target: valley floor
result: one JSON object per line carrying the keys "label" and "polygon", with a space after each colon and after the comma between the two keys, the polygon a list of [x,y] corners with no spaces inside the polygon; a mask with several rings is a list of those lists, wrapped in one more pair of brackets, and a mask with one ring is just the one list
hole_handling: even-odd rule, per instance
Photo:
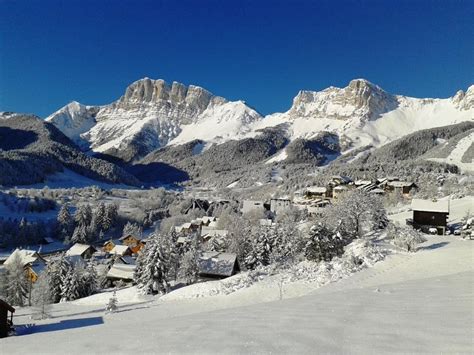
{"label": "valley floor", "polygon": [[28,308],[19,310],[16,320],[20,335],[1,340],[1,352],[6,354],[27,353],[119,353],[151,352],[166,353],[313,353],[317,352],[346,353],[439,353],[443,352],[470,353],[474,347],[472,334],[474,330],[474,267],[474,241],[463,240],[456,236],[432,236],[416,254],[394,254],[372,267],[341,281],[322,287],[303,296],[268,302],[269,298],[278,299],[275,294],[270,295],[261,289],[257,292],[237,292],[230,295],[187,300],[164,301],[149,299],[133,299],[136,303],[126,305],[119,300],[120,310],[113,314],[104,314],[105,299],[96,298],[97,304],[93,302],[72,303],[55,305],[51,313],[53,318],[27,327],[23,325],[34,322],[28,317],[31,312]]}

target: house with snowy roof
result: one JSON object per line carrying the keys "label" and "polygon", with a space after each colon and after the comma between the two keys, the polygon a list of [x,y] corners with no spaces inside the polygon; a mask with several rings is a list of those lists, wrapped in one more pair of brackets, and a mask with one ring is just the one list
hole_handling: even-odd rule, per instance
{"label": "house with snowy roof", "polygon": [[123,244],[121,240],[119,239],[111,239],[106,241],[105,241],[103,245],[102,250],[105,252],[109,252],[117,245],[121,245]]}
{"label": "house with snowy roof", "polygon": [[131,256],[133,253],[130,247],[126,245],[116,245],[110,252],[110,254],[117,256]]}
{"label": "house with snowy roof", "polygon": [[438,234],[444,235],[446,231],[450,208],[449,204],[449,200],[431,200],[413,199],[411,205],[413,213],[412,223],[414,228],[420,229],[426,232],[433,228],[437,230]]}
{"label": "house with snowy roof", "polygon": [[108,272],[106,276],[111,286],[115,281],[122,281],[128,283],[133,282],[135,270],[136,270],[136,264],[125,264],[116,262],[112,266]]}
{"label": "house with snowy roof", "polygon": [[413,188],[416,188],[416,184],[412,182],[408,181],[400,181],[397,180],[393,181],[389,181],[387,182],[385,187],[386,191],[398,193],[402,195],[408,195]]}
{"label": "house with snowy roof", "polygon": [[35,282],[39,276],[46,267],[46,260],[42,257],[35,251],[32,250],[16,249],[7,259],[4,264],[5,266],[12,265],[15,259],[19,259],[21,263],[25,270],[27,278],[32,282]]}
{"label": "house with snowy roof", "polygon": [[240,267],[235,253],[213,252],[203,252],[200,257],[198,261],[199,275],[201,279],[220,279],[232,276],[240,271]]}
{"label": "house with snowy roof", "polygon": [[66,256],[79,256],[84,259],[90,259],[95,252],[96,252],[96,248],[88,244],[76,243],[72,246],[66,252]]}
{"label": "house with snowy roof", "polygon": [[129,234],[124,236],[119,239],[122,244],[129,247],[134,254],[138,253],[145,245],[146,243],[146,239],[142,236]]}

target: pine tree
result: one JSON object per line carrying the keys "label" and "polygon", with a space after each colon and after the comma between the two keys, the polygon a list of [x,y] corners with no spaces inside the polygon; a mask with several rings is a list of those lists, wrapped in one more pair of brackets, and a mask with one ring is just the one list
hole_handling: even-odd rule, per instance
{"label": "pine tree", "polygon": [[145,247],[139,255],[137,262],[137,266],[134,277],[138,287],[144,294],[159,293],[166,293],[169,287],[168,280],[169,267],[168,260],[165,256],[163,249],[159,242],[159,238],[155,236],[149,240]]}
{"label": "pine tree", "polygon": [[332,232],[328,228],[321,224],[317,224],[311,228],[309,237],[304,249],[305,257],[309,260],[318,262],[321,261],[330,261],[334,257],[343,255],[344,249],[344,244],[343,240],[340,236],[340,234]]}
{"label": "pine tree", "polygon": [[74,230],[73,234],[71,238],[71,242],[74,243],[87,243],[88,241],[88,235],[86,226],[82,224],[79,224]]}
{"label": "pine tree", "polygon": [[8,302],[14,305],[19,306],[25,306],[25,298],[28,293],[29,285],[29,281],[27,280],[23,264],[20,257],[16,255],[11,262],[5,267],[6,275],[6,297]]}
{"label": "pine tree", "polygon": [[100,201],[95,211],[95,221],[97,226],[100,231],[106,230],[105,226],[104,228],[104,223],[106,215],[106,207],[104,203]]}
{"label": "pine tree", "polygon": [[112,296],[109,300],[107,304],[105,309],[106,311],[106,313],[114,313],[118,308],[118,301],[116,295],[116,291],[115,289]]}
{"label": "pine tree", "polygon": [[51,288],[50,288],[48,275],[44,271],[38,278],[34,284],[32,292],[32,304],[36,307],[37,311],[37,315],[42,319],[46,318],[49,316],[47,312],[48,311],[48,307],[52,302]]}
{"label": "pine tree", "polygon": [[65,238],[72,232],[74,221],[70,213],[69,212],[68,208],[65,204],[63,205],[62,205],[58,213],[57,220],[59,227],[60,230],[63,235],[64,239]]}
{"label": "pine tree", "polygon": [[122,236],[126,236],[131,235],[140,237],[142,234],[142,228],[136,223],[127,222],[123,229]]}
{"label": "pine tree", "polygon": [[185,280],[187,284],[191,284],[195,282],[198,276],[199,268],[199,258],[200,254],[198,249],[197,242],[192,242],[194,243],[190,243],[187,249],[182,256],[179,267],[179,274],[181,278]]}
{"label": "pine tree", "polygon": [[77,209],[74,216],[74,219],[77,225],[82,225],[87,226],[91,223],[92,217],[92,210],[90,205],[86,204],[87,205],[80,205]]}
{"label": "pine tree", "polygon": [[80,277],[76,269],[77,268],[71,268],[70,272],[66,275],[61,284],[61,302],[67,301],[71,301],[80,298],[81,292],[81,286]]}

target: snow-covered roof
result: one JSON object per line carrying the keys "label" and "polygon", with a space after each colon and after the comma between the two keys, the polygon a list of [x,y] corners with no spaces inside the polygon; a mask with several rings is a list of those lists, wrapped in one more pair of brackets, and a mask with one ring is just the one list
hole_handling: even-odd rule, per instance
{"label": "snow-covered roof", "polygon": [[440,212],[445,213],[449,213],[449,200],[431,200],[413,199],[411,205],[412,210],[415,211]]}
{"label": "snow-covered roof", "polygon": [[347,186],[341,185],[339,186],[337,186],[333,189],[336,190],[347,190],[348,188]]}
{"label": "snow-covered roof", "polygon": [[201,236],[225,236],[228,234],[228,230],[223,230],[225,229],[220,230],[206,227],[202,227],[201,234]]}
{"label": "snow-covered roof", "polygon": [[129,247],[125,245],[115,245],[110,252],[110,253],[115,255],[119,255],[123,256],[124,255],[129,251]]}
{"label": "snow-covered roof", "polygon": [[327,188],[325,187],[314,186],[306,188],[306,191],[312,193],[325,193],[327,192]]}
{"label": "snow-covered roof", "polygon": [[136,259],[129,255],[125,256],[122,256],[116,259],[115,263],[121,264],[119,263],[130,265],[135,265],[136,263]]}
{"label": "snow-covered roof", "polygon": [[73,256],[77,255],[82,256],[84,252],[85,252],[90,248],[96,249],[90,245],[86,244],[76,243],[71,248],[67,250],[66,255],[67,256]]}
{"label": "snow-covered roof", "polygon": [[19,249],[15,249],[15,250],[6,260],[4,264],[7,265],[11,264],[17,255],[19,257],[23,266],[35,263],[38,259],[42,260],[38,253],[35,251],[31,250]]}
{"label": "snow-covered roof", "polygon": [[370,180],[356,180],[354,183],[356,186],[365,185],[371,184],[373,182]]}
{"label": "snow-covered roof", "polygon": [[143,237],[139,235],[136,235],[129,234],[125,235],[118,239],[121,241],[126,239],[127,238],[131,237],[137,240],[139,240],[143,239]]}
{"label": "snow-covered roof", "polygon": [[227,277],[232,275],[235,265],[237,258],[236,254],[232,253],[208,252],[203,252],[198,262],[199,266],[199,272],[203,274],[219,276],[223,276]]}
{"label": "snow-covered roof", "polygon": [[109,243],[113,243],[115,245],[121,245],[122,243],[120,239],[108,239],[110,240],[105,241],[103,245],[105,246],[106,245]]}
{"label": "snow-covered roof", "polygon": [[136,268],[136,265],[123,264],[114,264],[108,272],[107,274],[107,278],[119,279],[128,280],[133,280],[133,276]]}
{"label": "snow-covered roof", "polygon": [[408,187],[413,185],[413,182],[399,181],[391,181],[387,183],[388,186],[397,187]]}

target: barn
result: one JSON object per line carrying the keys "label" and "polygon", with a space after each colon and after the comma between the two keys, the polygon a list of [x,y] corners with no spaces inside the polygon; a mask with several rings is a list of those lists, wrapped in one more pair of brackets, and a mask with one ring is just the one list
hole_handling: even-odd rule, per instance
{"label": "barn", "polygon": [[220,279],[232,276],[240,271],[240,267],[237,258],[236,254],[232,253],[214,252],[203,252],[200,257],[198,263],[199,271],[199,275],[201,279]]}
{"label": "barn", "polygon": [[431,228],[436,228],[439,235],[445,235],[449,213],[449,200],[431,200],[413,199],[411,205],[413,213],[413,227],[427,232]]}

